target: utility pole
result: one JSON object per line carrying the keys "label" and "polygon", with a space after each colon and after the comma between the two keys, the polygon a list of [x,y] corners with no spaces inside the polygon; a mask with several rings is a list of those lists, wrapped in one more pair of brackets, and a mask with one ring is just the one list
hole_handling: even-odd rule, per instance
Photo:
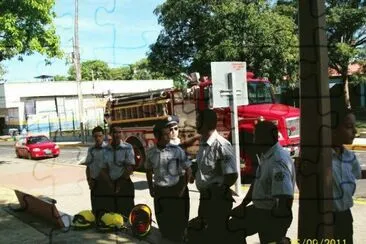
{"label": "utility pole", "polygon": [[325,14],[325,0],[302,0],[298,2],[299,18],[300,44],[300,97],[301,119],[301,143],[299,176],[300,186],[298,237],[299,243],[303,243],[309,240],[320,243],[324,240],[333,240],[333,221],[332,208],[333,210],[332,176],[331,133],[329,92],[328,79],[328,62]]}
{"label": "utility pole", "polygon": [[78,0],[75,0],[75,6],[74,27],[74,31],[73,52],[74,50],[73,56],[73,60],[75,69],[76,77],[77,88],[78,98],[79,111],[80,129],[81,139],[82,143],[85,143],[84,128],[84,117],[83,100],[81,86],[81,74],[79,45],[78,28]]}

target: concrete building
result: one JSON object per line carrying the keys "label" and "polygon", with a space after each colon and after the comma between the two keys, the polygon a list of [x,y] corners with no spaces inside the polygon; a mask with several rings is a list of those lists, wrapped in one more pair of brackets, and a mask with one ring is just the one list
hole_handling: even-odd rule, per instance
{"label": "concrete building", "polygon": [[[29,132],[34,133],[48,133],[58,131],[78,130],[80,123],[77,90],[77,85],[75,81],[44,81],[40,82],[9,82],[0,84],[0,134],[7,134],[10,129],[15,128],[21,131],[25,129]],[[145,92],[151,90],[173,87],[173,80],[133,80],[105,81],[99,80],[97,81],[82,81],[81,86],[83,97],[83,106],[84,124],[86,129],[90,129],[97,125],[103,125],[103,121],[104,109],[107,99],[111,96],[133,93]]]}

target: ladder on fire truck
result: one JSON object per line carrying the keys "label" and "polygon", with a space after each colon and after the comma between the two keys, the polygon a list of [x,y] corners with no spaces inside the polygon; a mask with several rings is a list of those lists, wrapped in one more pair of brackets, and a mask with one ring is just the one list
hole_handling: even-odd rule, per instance
{"label": "ladder on fire truck", "polygon": [[127,123],[143,121],[150,120],[157,120],[166,118],[171,110],[171,100],[166,90],[164,89],[135,94],[132,94],[120,96],[113,98],[112,103],[109,109],[109,112],[112,116],[112,123]]}

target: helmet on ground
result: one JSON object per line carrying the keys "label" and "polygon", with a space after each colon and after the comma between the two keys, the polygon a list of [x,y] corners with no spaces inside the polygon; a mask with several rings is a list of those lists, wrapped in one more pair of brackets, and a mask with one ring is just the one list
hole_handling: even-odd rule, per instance
{"label": "helmet on ground", "polygon": [[76,229],[85,229],[89,228],[93,226],[95,222],[95,217],[91,210],[84,210],[75,215],[72,221],[72,226]]}
{"label": "helmet on ground", "polygon": [[103,230],[113,230],[123,228],[124,222],[122,215],[117,213],[107,213],[103,214],[98,222],[98,229]]}
{"label": "helmet on ground", "polygon": [[137,204],[131,211],[129,217],[129,222],[131,226],[132,231],[134,235],[142,237],[148,234],[151,228],[152,217],[152,213],[150,208],[145,204]]}

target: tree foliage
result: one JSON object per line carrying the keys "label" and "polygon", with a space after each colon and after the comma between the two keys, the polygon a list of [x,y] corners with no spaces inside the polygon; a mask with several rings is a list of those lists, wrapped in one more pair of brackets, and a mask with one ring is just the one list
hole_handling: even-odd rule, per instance
{"label": "tree foliage", "polygon": [[213,1],[186,0],[178,1],[168,0],[156,8],[155,12],[163,29],[159,35],[156,43],[151,46],[151,50],[148,57],[152,65],[153,70],[158,70],[169,76],[174,76],[182,72],[198,71],[202,74],[210,74],[210,61],[246,61],[249,70],[253,71],[258,75],[269,77],[273,81],[280,81],[286,74],[290,81],[295,81],[297,76],[298,56],[298,39],[296,33],[296,26],[291,17],[276,12],[267,1],[253,1],[231,0]]}
{"label": "tree foliage", "polygon": [[[327,24],[328,47],[328,54],[330,67],[334,69],[340,73],[343,81],[346,98],[346,103],[350,106],[348,86],[349,79],[348,78],[348,68],[351,63],[355,62],[360,63],[365,60],[366,28],[366,1],[362,0],[354,0],[350,1],[338,0],[326,0],[326,10],[327,16],[326,20]],[[356,78],[359,74],[355,74]]]}
{"label": "tree foliage", "polygon": [[53,24],[53,18],[56,16],[52,9],[55,3],[55,0],[15,0],[11,1],[0,1],[0,62],[11,58],[18,55],[21,61],[23,55],[32,55],[35,51],[48,57],[61,57],[62,53],[59,47],[60,43],[59,38],[56,34],[55,26]]}
{"label": "tree foliage", "polygon": [[[107,63],[103,61],[99,60],[89,60],[81,63],[81,76],[82,80],[108,80],[111,78],[110,74],[110,70]],[[68,73],[69,75],[69,80],[75,80],[75,70],[74,66],[70,66]]]}
{"label": "tree foliage", "polygon": [[[106,62],[99,60],[91,60],[85,61],[81,63],[81,72],[82,80],[140,80],[163,79],[167,79],[164,75],[158,72],[151,71],[150,64],[147,59],[141,59],[135,63],[128,66],[118,67],[114,68],[110,68]],[[71,66],[68,71],[68,80],[75,80],[75,70],[74,66]]]}

